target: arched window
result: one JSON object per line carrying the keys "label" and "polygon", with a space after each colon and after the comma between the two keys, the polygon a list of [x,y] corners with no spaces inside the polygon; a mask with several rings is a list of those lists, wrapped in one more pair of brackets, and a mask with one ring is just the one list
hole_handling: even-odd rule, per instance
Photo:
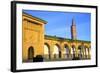
{"label": "arched window", "polygon": [[55,59],[60,58],[61,58],[61,49],[59,45],[57,43],[55,46],[54,44],[53,54]]}
{"label": "arched window", "polygon": [[31,45],[28,49],[28,58],[29,60],[33,59],[34,55],[34,49]]}
{"label": "arched window", "polygon": [[50,59],[50,47],[46,42],[44,45],[44,55],[45,59]]}

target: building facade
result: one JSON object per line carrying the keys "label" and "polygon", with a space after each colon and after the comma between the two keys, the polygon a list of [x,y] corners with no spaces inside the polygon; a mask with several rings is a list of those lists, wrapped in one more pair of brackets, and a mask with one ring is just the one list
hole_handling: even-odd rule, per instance
{"label": "building facade", "polygon": [[91,42],[89,41],[78,40],[77,38],[76,25],[74,19],[72,21],[71,31],[71,35],[72,39],[69,39],[55,36],[45,35],[44,33],[45,29],[44,26],[45,26],[47,22],[41,19],[30,15],[25,13],[23,13],[22,18],[22,58],[23,62],[26,62],[33,59],[35,57],[39,55],[41,55],[43,57],[44,61],[49,61],[62,60],[66,60],[83,59],[81,60],[90,59],[91,57]]}

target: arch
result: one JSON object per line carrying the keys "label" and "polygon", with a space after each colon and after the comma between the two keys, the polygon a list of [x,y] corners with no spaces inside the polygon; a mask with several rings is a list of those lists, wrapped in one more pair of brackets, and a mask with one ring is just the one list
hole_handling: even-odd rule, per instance
{"label": "arch", "polygon": [[72,58],[75,58],[76,49],[75,45],[70,46],[72,47],[71,50]]}
{"label": "arch", "polygon": [[91,59],[91,46],[89,46],[89,50],[88,59]]}
{"label": "arch", "polygon": [[89,54],[89,49],[86,45],[84,49],[85,49],[85,58],[88,58]]}
{"label": "arch", "polygon": [[68,45],[66,44],[64,44],[64,49],[65,53],[64,51],[64,57],[68,59],[69,58],[70,50]]}
{"label": "arch", "polygon": [[53,54],[55,59],[60,58],[61,58],[61,49],[59,45],[57,44],[54,45]]}
{"label": "arch", "polygon": [[46,59],[50,59],[50,47],[48,43],[44,43],[44,56]]}
{"label": "arch", "polygon": [[80,45],[78,47],[78,56],[81,60],[83,56],[83,47],[84,46]]}
{"label": "arch", "polygon": [[28,58],[29,60],[33,59],[34,55],[34,49],[31,45],[28,49]]}

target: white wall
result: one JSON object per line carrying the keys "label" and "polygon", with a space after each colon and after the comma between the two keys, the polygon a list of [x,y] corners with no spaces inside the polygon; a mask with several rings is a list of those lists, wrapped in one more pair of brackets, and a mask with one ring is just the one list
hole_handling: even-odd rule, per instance
{"label": "white wall", "polygon": [[[11,54],[10,50],[11,52],[10,47],[10,28],[11,30],[10,25],[10,1],[12,0],[0,0],[0,73],[10,73],[10,52]],[[74,69],[57,70],[45,71],[39,71],[36,73],[48,73],[46,72],[50,73],[52,72],[57,73],[55,72],[62,73],[99,73],[100,71],[100,67],[96,68],[88,68]],[[62,3],[67,3],[71,4],[69,3],[76,4],[81,4],[79,3],[83,4],[94,5],[98,5],[100,8],[100,0],[32,0],[35,1],[42,1],[40,2],[44,1],[47,2]],[[98,34],[99,36],[97,37],[100,37],[100,33]],[[100,51],[99,47],[98,50],[99,51]],[[100,56],[100,52],[98,55]],[[100,58],[99,56],[99,60],[100,62]],[[97,13],[100,13],[100,9],[99,12]],[[97,26],[99,26],[98,29],[100,26],[100,25]],[[100,38],[98,39],[99,41],[100,39]],[[100,41],[98,42],[99,44],[100,42]],[[98,19],[100,19],[99,17]],[[33,73],[32,71],[31,73]],[[100,14],[99,15],[100,17]],[[99,30],[100,32],[100,29]],[[100,63],[99,64],[100,66]]]}

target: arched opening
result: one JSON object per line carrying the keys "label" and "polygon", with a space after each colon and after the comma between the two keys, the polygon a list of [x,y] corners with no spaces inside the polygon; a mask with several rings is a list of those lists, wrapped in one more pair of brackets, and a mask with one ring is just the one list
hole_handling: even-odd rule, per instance
{"label": "arched opening", "polygon": [[89,56],[89,49],[86,45],[85,47],[85,58],[87,59]]}
{"label": "arched opening", "polygon": [[64,47],[65,53],[64,54],[66,59],[70,58],[69,57],[70,52],[69,48],[67,44],[65,44]]}
{"label": "arched opening", "polygon": [[71,50],[72,58],[75,58],[76,50],[75,44],[74,46],[73,44],[71,49],[73,50]]}
{"label": "arched opening", "polygon": [[80,46],[78,46],[78,56],[81,60],[82,58],[83,52],[83,48],[80,44]]}
{"label": "arched opening", "polygon": [[89,51],[88,55],[88,59],[91,59],[91,45],[88,50]]}
{"label": "arched opening", "polygon": [[34,49],[31,45],[28,50],[28,59],[31,60],[33,59],[34,55]]}
{"label": "arched opening", "polygon": [[61,49],[59,45],[57,44],[55,45],[54,46],[53,54],[55,59],[61,58]]}
{"label": "arched opening", "polygon": [[50,47],[46,42],[44,45],[44,58],[46,59],[50,59]]}

